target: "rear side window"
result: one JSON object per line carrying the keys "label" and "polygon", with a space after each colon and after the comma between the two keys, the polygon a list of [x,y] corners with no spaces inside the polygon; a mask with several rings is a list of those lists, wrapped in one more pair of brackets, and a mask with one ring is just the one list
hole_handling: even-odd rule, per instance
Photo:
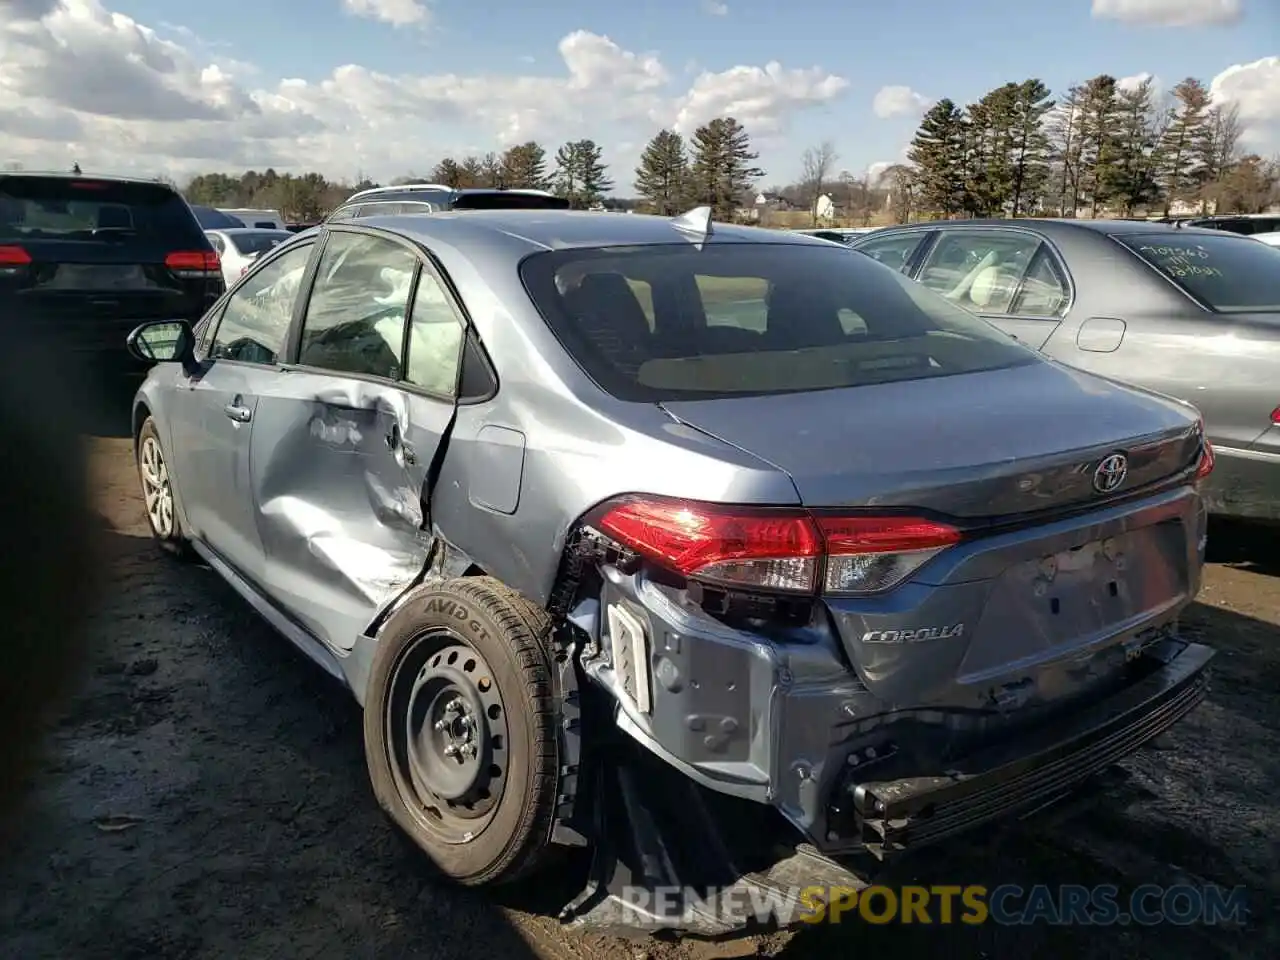
{"label": "rear side window", "polygon": [[165,184],[54,177],[0,176],[0,243],[46,240],[69,240],[118,244],[122,238],[136,238],[149,244],[201,249],[207,241],[190,207],[178,193]]}
{"label": "rear side window", "polygon": [[1180,233],[1116,235],[1115,239],[1207,307],[1220,313],[1280,313],[1280,249],[1243,236],[1227,234],[1205,234],[1190,236]]}
{"label": "rear side window", "polygon": [[[818,390],[951,375],[1039,362],[1034,354],[982,320],[897,273],[841,249],[827,245],[714,243],[700,251],[687,244],[538,253],[525,258],[520,268],[526,289],[562,344],[592,379],[619,398],[649,402]],[[648,290],[648,304],[642,304],[636,290]]]}

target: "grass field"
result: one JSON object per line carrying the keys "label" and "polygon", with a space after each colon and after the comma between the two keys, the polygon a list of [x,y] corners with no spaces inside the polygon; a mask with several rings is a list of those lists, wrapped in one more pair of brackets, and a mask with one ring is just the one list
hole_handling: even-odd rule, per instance
{"label": "grass field", "polygon": [[[746,300],[763,300],[767,292],[767,283],[764,279],[750,277],[697,276],[697,281],[704,305],[709,307]],[[628,283],[650,320],[654,317],[651,292],[648,283],[628,279]]]}

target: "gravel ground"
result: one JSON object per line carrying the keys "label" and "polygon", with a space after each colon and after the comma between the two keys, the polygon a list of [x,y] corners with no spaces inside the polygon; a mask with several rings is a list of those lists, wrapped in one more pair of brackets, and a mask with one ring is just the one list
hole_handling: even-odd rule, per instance
{"label": "gravel ground", "polygon": [[618,942],[565,931],[551,917],[556,881],[494,897],[439,888],[395,841],[366,784],[358,710],[349,696],[276,636],[208,569],[180,566],[156,554],[147,538],[127,439],[94,440],[96,507],[112,565],[113,587],[91,622],[94,653],[85,682],[53,732],[35,803],[0,880],[0,955],[9,958],[380,958],[525,957],[671,960],[736,956],[825,957],[884,946],[896,957],[955,957],[1190,958],[1280,956],[1280,839],[1275,789],[1280,780],[1280,568],[1262,562],[1276,551],[1257,531],[1214,531],[1215,562],[1186,626],[1221,651],[1210,701],[1154,747],[1127,763],[1134,789],[1082,816],[1024,824],[915,864],[911,878],[936,883],[1115,884],[1209,882],[1250,889],[1251,921],[1242,929],[1191,927],[1124,928],[839,926],[718,945]]}

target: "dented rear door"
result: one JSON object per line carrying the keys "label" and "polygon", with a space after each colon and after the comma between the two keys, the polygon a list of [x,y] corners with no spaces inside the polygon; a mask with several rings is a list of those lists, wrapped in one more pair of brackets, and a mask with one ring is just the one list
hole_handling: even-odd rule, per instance
{"label": "dented rear door", "polygon": [[413,374],[425,380],[425,361],[412,362],[414,347],[404,348],[421,262],[413,248],[372,232],[338,230],[327,240],[294,349],[295,363],[285,366],[260,393],[253,437],[252,475],[260,529],[266,555],[266,586],[273,599],[310,632],[338,652],[349,650],[379,610],[413,581],[425,563],[431,539],[424,509],[429,475],[455,418],[452,396],[433,396],[405,379]]}

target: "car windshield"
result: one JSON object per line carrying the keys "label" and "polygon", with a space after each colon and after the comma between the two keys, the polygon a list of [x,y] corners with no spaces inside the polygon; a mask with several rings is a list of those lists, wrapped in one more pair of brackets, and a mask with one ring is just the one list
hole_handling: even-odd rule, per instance
{"label": "car windshield", "polygon": [[977,372],[1039,362],[1035,354],[986,322],[867,257],[826,244],[713,243],[700,250],[689,244],[567,250],[532,254],[519,267],[530,296],[565,348],[596,383],[619,398],[648,402],[801,392]]}
{"label": "car windshield", "polygon": [[178,193],[164,184],[154,183],[21,175],[0,176],[0,243],[47,239],[107,243],[122,237],[137,237],[149,240],[176,242],[189,241],[197,248],[204,245],[203,234],[190,208]]}
{"label": "car windshield", "polygon": [[293,236],[290,232],[278,230],[266,230],[247,233],[227,234],[228,238],[239,253],[246,255],[256,255],[274,247]]}
{"label": "car windshield", "polygon": [[1231,234],[1172,234],[1164,233],[1116,235],[1115,239],[1170,279],[1199,302],[1219,313],[1280,312],[1280,250],[1250,238]]}

